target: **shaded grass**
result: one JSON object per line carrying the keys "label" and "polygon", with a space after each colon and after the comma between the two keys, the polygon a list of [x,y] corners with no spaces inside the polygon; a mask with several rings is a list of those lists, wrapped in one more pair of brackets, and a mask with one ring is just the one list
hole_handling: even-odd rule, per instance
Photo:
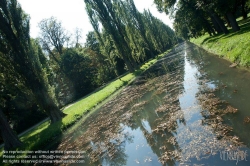
{"label": "shaded grass", "polygon": [[[111,82],[102,88],[98,91],[93,93],[69,106],[62,111],[68,115],[60,121],[50,125],[49,120],[36,127],[22,136],[20,140],[25,144],[21,147],[16,150],[34,150],[42,149],[42,147],[46,147],[49,143],[57,139],[65,131],[83,117],[96,106],[114,93],[119,89],[126,85],[130,82],[138,75],[139,75],[146,70],[155,63],[159,59],[169,52],[169,50],[164,53],[156,57],[156,59],[151,60],[146,63],[133,73],[127,74],[121,78],[115,80],[115,81]],[[3,148],[1,148],[0,155],[1,157],[3,154]]]}
{"label": "shaded grass", "polygon": [[209,36],[208,34],[202,36],[196,39],[191,39],[191,42],[202,47],[210,52],[211,52],[227,59],[233,62],[239,63],[239,64],[243,66],[248,67],[250,66],[250,18],[243,20],[240,17],[238,20],[241,30],[237,32],[233,32],[230,28],[230,33],[226,35],[224,34],[218,34],[213,36]]}

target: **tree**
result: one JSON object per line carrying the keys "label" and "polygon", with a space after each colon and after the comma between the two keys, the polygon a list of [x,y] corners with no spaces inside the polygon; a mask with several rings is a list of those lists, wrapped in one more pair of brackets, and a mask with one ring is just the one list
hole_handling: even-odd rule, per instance
{"label": "tree", "polygon": [[[3,112],[2,108],[7,107],[8,105],[8,101],[9,101],[15,97],[13,92],[16,90],[16,86],[14,85],[13,84],[14,81],[18,79],[18,77],[17,75],[13,76],[13,69],[9,63],[10,62],[6,61],[3,57],[3,55],[0,51],[0,61],[1,59],[0,68],[0,91],[1,89],[0,98],[0,126],[1,136],[5,144],[4,145],[4,149],[7,150],[21,146],[22,144],[19,139],[10,126],[6,117]],[[8,65],[9,66],[8,69],[4,66]],[[10,113],[12,110],[7,113],[11,114]]]}
{"label": "tree", "polygon": [[154,45],[154,49],[158,51],[157,53],[163,52],[165,49],[170,48],[174,43],[175,39],[175,34],[173,30],[168,26],[166,25],[160,20],[153,16],[151,12],[146,10],[144,10],[143,14],[145,23],[147,28],[147,30],[146,34],[148,39],[152,41],[150,42]]}
{"label": "tree", "polygon": [[198,0],[197,2],[197,6],[202,9],[209,12],[219,25],[224,33],[226,34],[229,32],[226,28],[223,21],[221,21],[221,18],[217,15],[219,14],[226,17],[229,21],[231,25],[233,30],[236,31],[240,30],[240,29],[232,12],[236,6],[236,0],[230,0],[226,1],[222,0],[211,1],[203,0]]}
{"label": "tree", "polygon": [[154,58],[153,47],[146,36],[146,25],[144,21],[143,20],[143,16],[136,8],[133,0],[128,0],[126,5],[127,7],[127,12],[124,12],[124,16],[128,19],[128,21],[132,22],[132,23],[134,26],[139,32],[141,37],[145,43],[149,50],[151,59],[153,56]]}
{"label": "tree", "polygon": [[31,45],[29,33],[29,18],[22,10],[20,4],[18,4],[16,0],[1,0],[0,7],[0,20],[1,24],[0,29],[0,46],[1,44],[0,51],[6,60],[13,66],[15,71],[22,77],[24,81],[24,85],[30,89],[33,93],[40,108],[45,111],[50,118],[51,123],[61,120],[65,114],[61,112],[55,103],[49,92],[48,86],[48,82],[44,78],[44,74],[41,68],[41,64],[38,58],[38,56],[34,56],[35,51]]}
{"label": "tree", "polygon": [[63,46],[68,42],[70,37],[62,26],[61,22],[56,19],[57,18],[52,17],[50,17],[52,18],[44,19],[39,23],[39,27],[41,32],[40,39],[44,50],[45,50],[53,57],[55,61],[59,63],[60,58],[56,57],[55,53],[53,53],[53,49],[55,49],[59,55],[62,55],[63,51]]}
{"label": "tree", "polygon": [[[233,14],[234,10],[237,5],[237,1],[235,0],[223,1],[225,0],[217,0],[213,1],[209,0],[178,0],[180,1],[174,0],[154,0],[155,4],[156,4],[159,11],[163,11],[167,14],[171,13],[175,20],[175,27],[179,28],[179,30],[183,28],[183,32],[188,29],[188,33],[196,29],[196,34],[198,31],[201,36],[203,29],[211,34],[214,34],[214,28],[218,33],[222,32],[226,34],[229,33],[222,18],[222,16],[228,20],[232,26],[234,31],[238,31],[239,27]],[[183,25],[183,20],[177,19],[182,13],[186,12],[186,8],[189,11],[185,14],[190,14]],[[175,4],[178,4],[176,8]],[[210,26],[212,22],[213,26]],[[184,27],[186,24],[187,28]],[[189,20],[191,22],[186,22]],[[200,22],[199,24],[194,24]],[[202,13],[204,14],[197,14]]]}
{"label": "tree", "polygon": [[10,124],[12,129],[18,133],[23,131],[31,126],[36,124],[38,120],[42,120],[47,116],[43,111],[39,110],[33,94],[30,89],[29,89],[24,85],[24,81],[22,77],[15,71],[13,66],[9,62],[5,60],[4,55],[0,52],[0,92],[1,90],[0,97],[0,107],[2,111],[8,120],[9,124]]}
{"label": "tree", "polygon": [[[114,78],[115,78],[114,65],[113,66],[114,58],[111,52],[115,49],[113,44],[108,35],[103,30],[102,34],[99,34],[101,38],[99,41],[96,34],[94,31],[90,31],[87,35],[87,37],[85,45],[86,48],[85,53],[92,59],[92,63],[96,66],[97,66],[98,73],[97,80],[98,85],[102,85],[102,84],[107,82]],[[100,40],[102,41],[100,44]]]}
{"label": "tree", "polygon": [[3,113],[1,109],[0,110],[0,127],[1,133],[4,143],[4,149],[7,150],[14,148],[16,148],[22,145],[22,144],[18,137],[13,131],[10,127],[10,126],[7,121],[6,118]]}
{"label": "tree", "polygon": [[70,79],[74,86],[73,86],[75,90],[75,98],[79,98],[94,90],[97,87],[96,84],[97,67],[93,65],[93,64],[90,58],[83,51],[85,50],[81,49],[71,48],[65,51],[62,56],[61,64],[61,68],[68,78]]}
{"label": "tree", "polygon": [[240,3],[242,15],[243,17],[243,19],[247,19],[247,15],[249,11],[250,5],[250,0],[240,0],[241,3]]}
{"label": "tree", "polygon": [[[91,23],[95,31],[93,35],[95,35],[98,40],[99,47],[102,54],[105,55],[112,65],[115,66],[117,74],[123,73],[124,69],[123,65],[124,63],[129,71],[133,71],[138,65],[140,63],[147,59],[152,58],[155,54],[163,51],[170,46],[172,46],[174,33],[171,29],[162,22],[154,17],[150,14],[139,13],[134,4],[133,0],[129,0],[125,1],[121,0],[114,1],[110,0],[101,1],[85,0],[87,12]],[[102,24],[102,31],[98,28],[100,28],[99,24]]]}
{"label": "tree", "polygon": [[235,0],[227,0],[226,2],[222,0],[218,0],[217,3],[218,8],[217,9],[221,14],[226,16],[227,17],[229,21],[231,26],[232,26],[233,31],[239,31],[240,29],[239,25],[238,24],[234,15],[234,11],[236,10],[237,6],[237,1]]}
{"label": "tree", "polygon": [[75,47],[78,48],[81,46],[80,41],[80,40],[82,37],[82,30],[78,28],[76,28],[74,32],[75,40]]}
{"label": "tree", "polygon": [[131,51],[125,39],[126,39],[126,33],[124,28],[125,28],[123,24],[116,13],[116,9],[111,0],[107,0],[103,1],[99,0],[96,1],[92,0],[85,0],[86,8],[86,10],[91,21],[90,21],[95,30],[96,29],[98,28],[98,22],[100,21],[104,29],[109,33],[120,56],[124,61],[126,65],[130,72],[133,72],[135,67],[135,63],[133,59],[131,57]]}
{"label": "tree", "polygon": [[215,32],[208,19],[209,18],[206,13],[202,10],[196,7],[195,8],[196,2],[194,1],[190,1],[187,3],[180,1],[180,2],[177,6],[178,9],[175,14],[174,27],[178,35],[179,35],[185,38],[185,39],[189,39],[191,37],[197,37],[207,32],[211,35],[215,34]]}
{"label": "tree", "polygon": [[86,35],[87,39],[86,37],[85,47],[88,48],[89,48],[94,51],[99,52],[100,52],[100,45],[98,39],[97,39],[94,31],[91,31]]}
{"label": "tree", "polygon": [[59,106],[62,106],[70,102],[71,102],[74,97],[72,84],[70,80],[68,79],[63,71],[64,70],[60,68],[61,66],[61,60],[62,56],[67,49],[69,45],[76,47],[80,47],[79,39],[81,38],[80,29],[76,29],[75,32],[75,37],[76,41],[75,46],[74,46],[73,42],[70,45],[70,41],[70,37],[67,31],[62,27],[62,23],[55,18],[51,17],[52,18],[44,19],[39,23],[40,33],[40,37],[39,37],[43,50],[48,53],[48,56],[51,57],[49,61],[50,66],[52,75],[50,78],[50,84],[54,86],[55,90],[55,97],[57,101]]}

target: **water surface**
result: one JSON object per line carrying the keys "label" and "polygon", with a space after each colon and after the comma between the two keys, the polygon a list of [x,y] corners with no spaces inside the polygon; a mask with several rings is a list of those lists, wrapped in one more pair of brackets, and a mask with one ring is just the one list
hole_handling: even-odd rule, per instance
{"label": "water surface", "polygon": [[230,63],[226,61],[208,53],[202,49],[190,43],[182,43],[141,76],[132,84],[98,110],[92,117],[78,125],[79,127],[71,133],[63,138],[62,143],[57,146],[57,150],[82,150],[86,151],[86,165],[159,165],[250,165],[249,149],[250,143],[249,135],[250,129],[250,124],[244,123],[244,118],[250,115],[250,74],[247,70],[232,68],[229,67]]}

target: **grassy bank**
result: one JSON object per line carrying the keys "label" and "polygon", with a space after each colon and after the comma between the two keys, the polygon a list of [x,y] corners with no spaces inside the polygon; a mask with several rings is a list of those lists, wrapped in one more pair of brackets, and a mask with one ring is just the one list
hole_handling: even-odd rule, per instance
{"label": "grassy bank", "polygon": [[243,20],[240,17],[238,20],[241,30],[237,32],[233,32],[230,28],[230,33],[225,35],[226,34],[222,34],[211,36],[207,34],[196,39],[191,39],[191,42],[202,47],[210,52],[211,52],[218,55],[231,61],[239,64],[242,66],[249,67],[250,65],[250,18]]}
{"label": "grassy bank", "polygon": [[[115,92],[122,87],[126,85],[131,81],[138,75],[145,71],[151,66],[159,59],[165,55],[168,51],[156,57],[156,58],[146,63],[133,73],[127,74],[121,78],[113,81],[108,84],[100,89],[100,90],[95,92],[88,96],[80,100],[68,107],[66,107],[63,111],[68,115],[62,119],[62,121],[56,123],[51,125],[50,126],[49,121],[45,122],[23,135],[20,139],[24,143],[22,147],[18,148],[18,150],[36,150],[41,149],[45,146],[50,142],[57,139],[64,131],[74,124],[80,119],[86,115],[86,113],[90,112],[93,108],[106,99]],[[2,157],[3,147],[0,152],[0,156]]]}

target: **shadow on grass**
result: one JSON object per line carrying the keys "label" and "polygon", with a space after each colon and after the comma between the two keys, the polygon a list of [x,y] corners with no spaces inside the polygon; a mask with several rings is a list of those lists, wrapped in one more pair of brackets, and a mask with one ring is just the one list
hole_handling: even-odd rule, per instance
{"label": "shadow on grass", "polygon": [[[250,17],[246,18],[248,19],[243,20],[243,19],[239,21],[238,22],[238,23],[240,26],[246,24],[250,22]],[[250,16],[250,15],[249,14],[249,16]]]}
{"label": "shadow on grass", "polygon": [[216,42],[221,38],[226,35],[224,34],[216,34],[216,35],[208,37],[202,41],[201,45],[203,45],[205,43]]}
{"label": "shadow on grass", "polygon": [[217,34],[213,36],[208,37],[202,41],[201,45],[203,45],[205,43],[213,43],[218,41],[219,39],[224,38],[229,38],[233,36],[240,35],[246,33],[250,31],[250,18],[245,19],[247,20],[242,20],[238,22],[240,26],[240,30],[236,32],[235,32],[231,29],[229,29],[229,33],[227,34]]}
{"label": "shadow on grass", "polygon": [[225,36],[225,38],[228,38],[236,35],[240,35],[246,33],[250,31],[250,19],[248,22],[240,26],[240,31],[234,32],[233,32]]}
{"label": "shadow on grass", "polygon": [[139,69],[137,70],[133,73],[135,76],[139,76],[143,71],[144,70]]}
{"label": "shadow on grass", "polygon": [[128,85],[129,81],[120,80],[123,82],[123,86],[124,86]]}
{"label": "shadow on grass", "polygon": [[[39,129],[38,129],[36,133],[32,130],[27,133],[25,137],[21,138],[21,140],[24,144],[16,150],[31,151],[35,151],[43,149],[46,149],[47,146],[51,144],[51,142],[55,141],[57,142],[61,142],[63,128],[64,128],[62,121],[59,121],[53,124],[49,124],[48,122],[45,122],[44,126]],[[69,127],[68,125],[67,127]]]}

